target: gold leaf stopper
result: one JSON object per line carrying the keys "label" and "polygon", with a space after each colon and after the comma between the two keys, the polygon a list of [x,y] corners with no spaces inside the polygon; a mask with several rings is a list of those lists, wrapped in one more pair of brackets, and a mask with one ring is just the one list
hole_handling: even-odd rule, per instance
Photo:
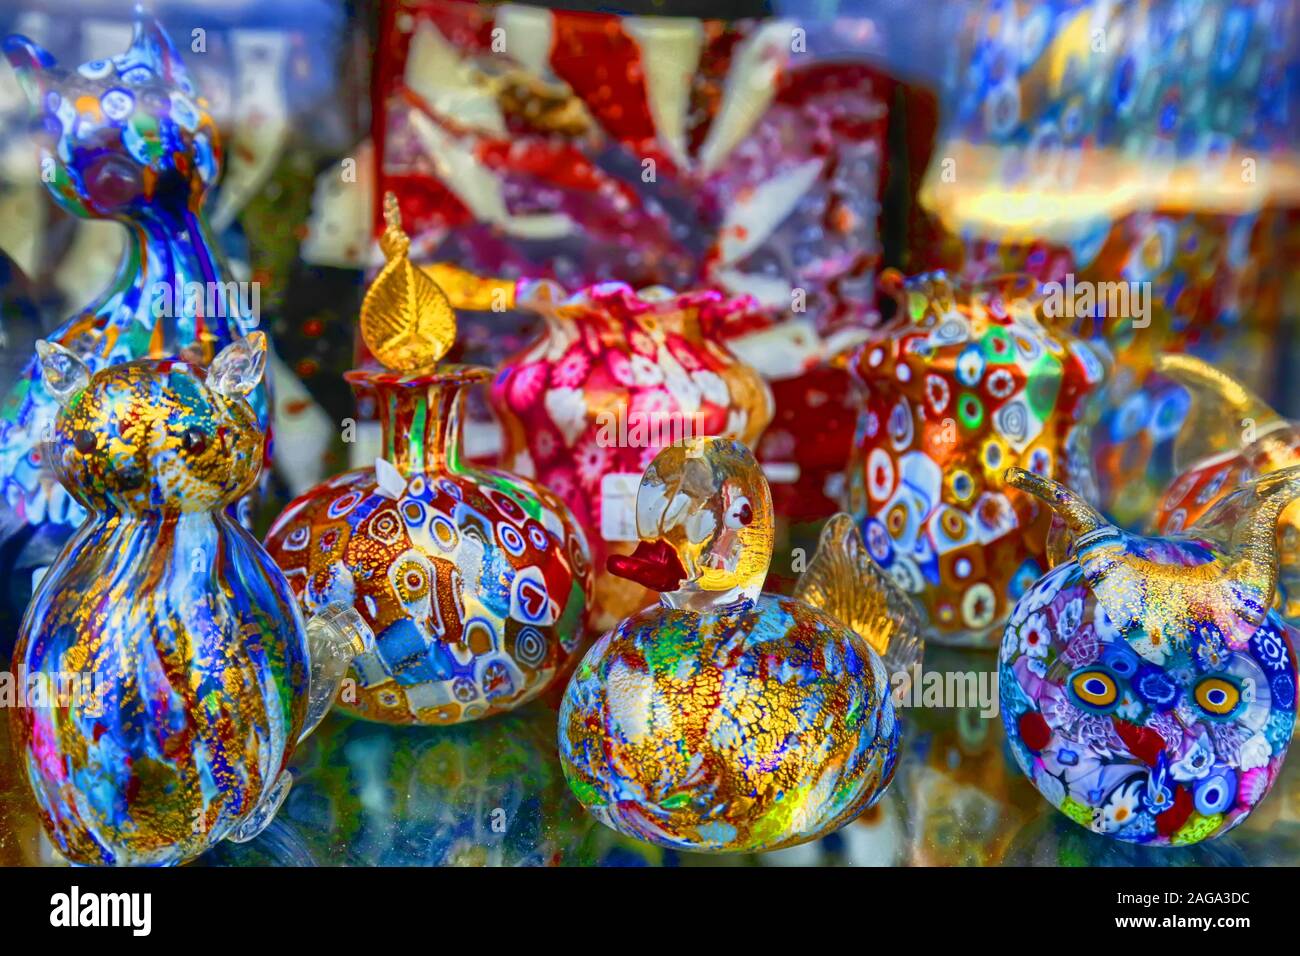
{"label": "gold leaf stopper", "polygon": [[379,241],[387,262],[368,290],[361,307],[360,326],[363,339],[370,352],[387,368],[394,371],[408,372],[435,365],[453,345],[456,334],[456,315],[448,298],[434,279],[408,260],[410,240],[402,229],[396,196],[390,192],[383,198],[386,228]]}
{"label": "gold leaf stopper", "polygon": [[514,280],[491,277],[482,277],[445,261],[422,266],[423,270],[442,288],[449,298],[454,308],[480,312],[512,310],[516,308],[516,284]]}

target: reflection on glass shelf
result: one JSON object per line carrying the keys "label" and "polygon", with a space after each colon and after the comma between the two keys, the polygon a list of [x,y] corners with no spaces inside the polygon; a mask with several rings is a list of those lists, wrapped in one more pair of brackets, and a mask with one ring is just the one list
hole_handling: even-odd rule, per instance
{"label": "reflection on glass shelf", "polygon": [[[448,728],[394,728],[332,714],[295,758],[295,785],[274,823],[251,844],[220,844],[197,865],[369,865],[402,866],[467,865],[687,866],[702,865],[827,866],[974,865],[1131,866],[1300,864],[1300,770],[1293,760],[1270,795],[1245,824],[1220,839],[1190,847],[1170,849],[1141,847],[1093,834],[1064,817],[1041,798],[1006,755],[1000,717],[983,717],[977,700],[962,708],[908,707],[903,710],[906,748],[896,779],[880,803],[842,831],[814,843],[762,855],[706,856],[665,851],[615,834],[593,821],[567,789],[555,752],[555,711],[539,703],[496,719]],[[0,865],[47,865],[61,862],[42,833],[32,800],[9,749],[7,720],[0,722]],[[969,687],[979,686],[980,674],[993,674],[995,657],[977,652],[933,649],[928,655],[927,672],[960,673]]]}

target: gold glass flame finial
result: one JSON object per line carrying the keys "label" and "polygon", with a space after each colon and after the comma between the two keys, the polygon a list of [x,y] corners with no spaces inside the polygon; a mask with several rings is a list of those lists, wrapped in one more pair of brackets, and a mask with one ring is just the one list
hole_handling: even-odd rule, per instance
{"label": "gold glass flame finial", "polygon": [[397,197],[391,192],[384,197],[385,230],[378,241],[387,261],[368,290],[361,308],[360,325],[363,339],[370,352],[387,368],[393,371],[406,372],[433,366],[445,355],[455,341],[456,317],[449,299],[437,282],[408,259],[410,240],[402,229]]}

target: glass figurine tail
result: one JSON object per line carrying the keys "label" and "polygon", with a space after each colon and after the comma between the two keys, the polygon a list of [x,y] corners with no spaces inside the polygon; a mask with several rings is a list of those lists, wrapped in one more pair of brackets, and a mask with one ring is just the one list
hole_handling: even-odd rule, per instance
{"label": "glass figurine tail", "polygon": [[823,528],[816,553],[795,586],[794,597],[833,616],[848,626],[881,656],[889,674],[907,671],[921,662],[924,650],[919,617],[911,600],[903,590],[871,556],[851,515],[841,512],[832,516]]}

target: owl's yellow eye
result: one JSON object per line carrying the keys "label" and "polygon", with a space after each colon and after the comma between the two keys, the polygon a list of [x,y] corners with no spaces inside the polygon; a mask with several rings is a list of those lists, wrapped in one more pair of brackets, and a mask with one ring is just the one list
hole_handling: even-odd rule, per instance
{"label": "owl's yellow eye", "polygon": [[1194,695],[1197,704],[1209,715],[1220,718],[1227,718],[1233,716],[1241,703],[1241,691],[1239,686],[1231,680],[1220,676],[1210,676],[1204,678],[1195,686]]}
{"label": "owl's yellow eye", "polygon": [[1116,678],[1109,670],[1096,667],[1089,667],[1076,672],[1068,679],[1068,686],[1074,701],[1085,709],[1096,712],[1107,712],[1116,706],[1119,696]]}

